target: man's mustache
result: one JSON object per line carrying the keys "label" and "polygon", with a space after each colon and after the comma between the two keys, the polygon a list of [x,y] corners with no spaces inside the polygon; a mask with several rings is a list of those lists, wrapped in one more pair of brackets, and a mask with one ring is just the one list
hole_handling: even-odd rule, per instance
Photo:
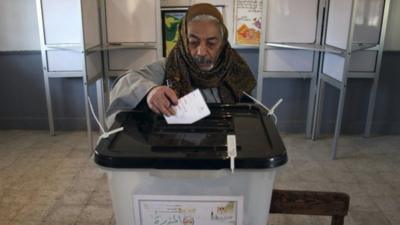
{"label": "man's mustache", "polygon": [[205,56],[195,56],[197,57],[193,57],[194,62],[197,64],[206,64],[210,65],[213,64],[213,60],[210,59]]}

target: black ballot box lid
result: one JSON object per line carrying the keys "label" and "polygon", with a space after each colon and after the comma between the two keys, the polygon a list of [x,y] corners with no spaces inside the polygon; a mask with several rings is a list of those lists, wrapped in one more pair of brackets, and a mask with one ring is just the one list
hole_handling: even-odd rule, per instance
{"label": "black ballot box lid", "polygon": [[287,155],[286,150],[278,131],[270,116],[267,116],[267,111],[258,105],[252,104],[238,104],[232,105],[210,104],[210,115],[192,124],[167,124],[163,117],[147,111],[132,111],[118,113],[113,128],[122,126],[124,130],[100,141],[96,147],[95,154],[95,162],[102,167],[119,168],[178,169],[219,169],[230,168],[230,160],[227,154],[227,135],[232,134],[236,135],[237,153],[235,164],[235,169],[253,169],[274,168],[287,163]]}

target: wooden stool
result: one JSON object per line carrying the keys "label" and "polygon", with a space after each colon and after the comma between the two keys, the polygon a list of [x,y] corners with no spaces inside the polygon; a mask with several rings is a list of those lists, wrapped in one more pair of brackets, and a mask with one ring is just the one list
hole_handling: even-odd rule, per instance
{"label": "wooden stool", "polygon": [[305,191],[279,190],[273,190],[270,209],[270,213],[281,214],[313,215],[326,216],[332,216],[332,220],[331,225],[344,225],[344,217],[347,215],[349,207],[349,202],[350,198],[348,194],[335,192],[327,192]]}

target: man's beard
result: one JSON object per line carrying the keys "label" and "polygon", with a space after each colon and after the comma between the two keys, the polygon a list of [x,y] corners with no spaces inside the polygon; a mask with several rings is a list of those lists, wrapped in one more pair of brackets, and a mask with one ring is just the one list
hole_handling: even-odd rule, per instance
{"label": "man's beard", "polygon": [[195,56],[194,58],[193,56],[193,61],[197,64],[200,69],[203,70],[209,71],[210,70],[214,67],[214,61],[205,56]]}

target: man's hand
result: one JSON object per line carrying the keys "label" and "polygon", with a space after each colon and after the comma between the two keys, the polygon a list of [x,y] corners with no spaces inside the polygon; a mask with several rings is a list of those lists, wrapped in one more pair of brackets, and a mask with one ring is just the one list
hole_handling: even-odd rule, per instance
{"label": "man's hand", "polygon": [[178,103],[178,99],[175,92],[173,90],[166,86],[159,86],[154,88],[148,93],[147,98],[147,103],[150,109],[154,112],[158,114],[162,113],[166,115],[167,116],[175,115],[175,111],[172,107],[172,105],[177,105]]}

